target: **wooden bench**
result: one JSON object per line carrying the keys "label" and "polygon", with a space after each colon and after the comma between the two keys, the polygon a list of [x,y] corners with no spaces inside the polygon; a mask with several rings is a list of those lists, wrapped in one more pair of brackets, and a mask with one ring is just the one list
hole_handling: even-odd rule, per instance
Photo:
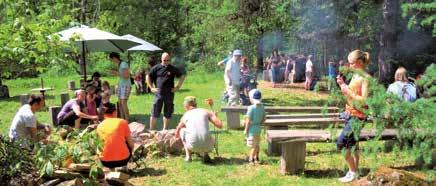
{"label": "wooden bench", "polygon": [[291,125],[308,125],[313,124],[320,125],[324,125],[326,126],[330,124],[339,123],[343,122],[344,121],[338,118],[324,118],[320,117],[318,118],[300,118],[280,119],[266,119],[264,125],[268,127],[279,127]]}
{"label": "wooden bench", "polygon": [[[304,171],[304,167],[306,152],[306,143],[311,142],[328,142],[333,140],[330,131],[322,130],[267,130],[266,134],[267,138],[268,146],[268,155],[274,155],[281,154],[281,167],[280,169],[282,174],[295,174]],[[397,135],[397,131],[394,129],[385,129],[381,134],[381,140],[388,140],[395,139]],[[362,130],[360,136],[359,141],[365,141],[376,137],[376,130]],[[336,133],[336,137],[339,136],[341,131],[337,130]]]}
{"label": "wooden bench", "polygon": [[[221,108],[221,111],[226,113],[227,119],[227,127],[230,129],[236,129],[241,127],[239,114],[245,114],[247,111],[247,106],[227,106]],[[290,113],[312,113],[321,114],[324,109],[324,107],[318,107],[314,106],[306,107],[294,107],[282,106],[284,107],[278,106],[266,106],[265,109],[266,112],[271,114],[272,113],[277,113],[281,112]],[[337,113],[340,109],[336,107],[327,107],[326,109],[328,113]]]}

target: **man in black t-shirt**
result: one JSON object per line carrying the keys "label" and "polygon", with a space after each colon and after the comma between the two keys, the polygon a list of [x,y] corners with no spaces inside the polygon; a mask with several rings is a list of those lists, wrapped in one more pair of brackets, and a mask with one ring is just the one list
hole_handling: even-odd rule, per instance
{"label": "man in black t-shirt", "polygon": [[[170,120],[174,111],[174,93],[179,90],[183,83],[186,76],[177,68],[170,64],[170,55],[167,53],[163,53],[161,59],[161,63],[154,66],[146,77],[147,83],[150,89],[154,94],[154,101],[151,112],[150,123],[150,129],[155,131],[156,125],[156,120],[161,115],[162,107],[164,108],[163,129],[166,130],[170,122]],[[174,81],[175,77],[179,78],[178,84],[174,87]]]}

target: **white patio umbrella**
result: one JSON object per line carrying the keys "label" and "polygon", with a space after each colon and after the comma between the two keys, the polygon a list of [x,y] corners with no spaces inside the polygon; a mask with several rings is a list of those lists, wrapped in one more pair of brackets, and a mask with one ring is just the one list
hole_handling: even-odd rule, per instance
{"label": "white patio umbrella", "polygon": [[141,44],[142,45],[135,46],[131,48],[128,49],[128,51],[157,51],[162,50],[162,49],[142,39],[132,35],[128,34],[126,35],[120,36],[131,41],[136,42]]}
{"label": "white patio umbrella", "polygon": [[[69,41],[73,40],[77,48],[81,51],[84,68],[84,78],[86,82],[86,65],[85,52],[124,52],[128,49],[141,44],[141,43],[129,40],[114,34],[100,30],[95,28],[91,28],[82,24],[81,26],[73,27],[63,31],[57,33],[60,37],[60,41]],[[70,51],[72,49],[66,49]]]}
{"label": "white patio umbrella", "polygon": [[126,35],[120,36],[129,40],[136,42],[141,43],[141,45],[135,46],[127,50],[127,57],[130,64],[130,52],[133,51],[156,51],[163,50],[158,47],[142,39],[132,35],[128,34]]}

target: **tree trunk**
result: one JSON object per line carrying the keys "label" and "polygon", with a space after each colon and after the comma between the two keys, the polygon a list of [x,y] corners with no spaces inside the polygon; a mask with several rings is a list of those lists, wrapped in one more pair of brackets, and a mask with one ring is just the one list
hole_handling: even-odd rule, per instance
{"label": "tree trunk", "polygon": [[80,9],[80,15],[79,19],[81,20],[79,20],[81,24],[85,24],[86,20],[86,4],[87,4],[86,0],[81,0]]}
{"label": "tree trunk", "polygon": [[396,40],[397,42],[396,31],[397,20],[399,9],[399,4],[398,0],[383,0],[383,24],[381,36],[380,41],[380,52],[378,56],[379,77],[379,81],[384,84],[387,84],[391,82],[393,78],[393,64],[392,64],[395,60]]}

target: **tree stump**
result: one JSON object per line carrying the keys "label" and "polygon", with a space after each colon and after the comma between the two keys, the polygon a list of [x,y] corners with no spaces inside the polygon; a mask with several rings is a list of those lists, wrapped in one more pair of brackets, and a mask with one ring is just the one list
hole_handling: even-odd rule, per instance
{"label": "tree stump", "polygon": [[281,159],[281,163],[280,170],[283,175],[290,174],[296,174],[300,173],[304,171],[305,158],[306,154],[306,142],[304,141],[299,141],[294,140],[294,141],[281,142],[282,148]]}
{"label": "tree stump", "polygon": [[241,127],[240,123],[239,112],[226,112],[227,120],[227,125],[228,129],[237,129]]}
{"label": "tree stump", "polygon": [[0,99],[3,98],[9,98],[9,91],[7,86],[5,85],[0,85]]}
{"label": "tree stump", "polygon": [[20,94],[20,99],[21,105],[23,105],[28,104],[29,98],[30,97],[29,94],[22,94],[21,96]]}
{"label": "tree stump", "polygon": [[71,80],[68,82],[68,89],[71,90],[76,90],[75,81]]}
{"label": "tree stump", "polygon": [[61,106],[65,106],[63,105],[67,104],[65,103],[69,101],[69,94],[65,92],[60,94],[61,102]]}
{"label": "tree stump", "polygon": [[59,112],[60,112],[62,107],[58,106],[52,106],[48,108],[50,109],[49,110],[50,116],[52,120],[52,125],[55,126],[57,125],[57,116]]}

